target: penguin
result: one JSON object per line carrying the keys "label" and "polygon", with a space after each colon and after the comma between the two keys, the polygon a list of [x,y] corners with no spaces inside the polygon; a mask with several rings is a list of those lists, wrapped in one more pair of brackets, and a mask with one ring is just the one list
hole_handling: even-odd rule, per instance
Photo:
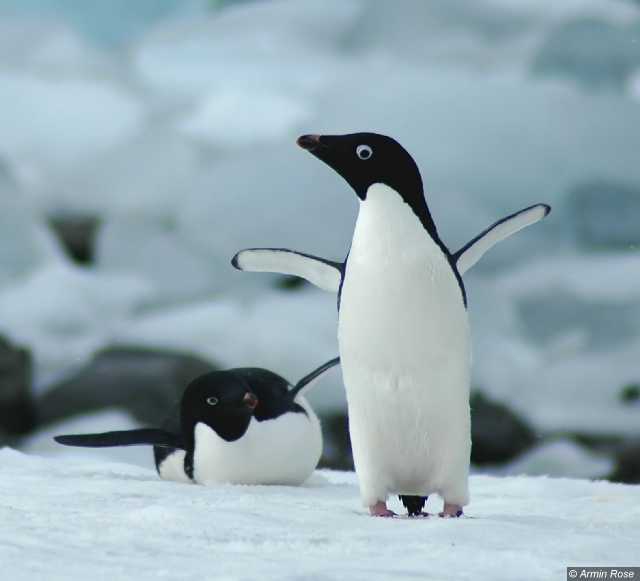
{"label": "penguin", "polygon": [[549,214],[550,206],[538,203],[497,221],[453,254],[439,236],[424,195],[421,173],[411,155],[393,138],[375,133],[356,133],[343,135],[302,135],[296,143],[340,174],[355,191],[360,205],[350,249],[344,261],[333,261],[285,249],[269,248],[244,250],[235,255],[231,264],[242,271],[268,271],[300,276],[320,288],[338,294],[338,341],[349,416],[349,429],[362,502],[372,516],[391,517],[397,515],[387,507],[388,496],[398,493],[410,516],[420,516],[429,495],[437,493],[445,502],[440,517],[463,516],[463,507],[469,503],[468,479],[471,447],[469,399],[471,352],[466,290],[461,276],[498,242]]}
{"label": "penguin", "polygon": [[315,379],[339,363],[339,358],[334,358],[313,371],[292,386],[280,375],[262,368],[241,368],[211,372],[194,379],[185,389],[179,404],[161,429],[151,428],[93,434],[59,435],[54,438],[59,444],[83,447],[104,447],[142,445],[153,445],[157,472],[162,479],[208,485],[219,483],[300,485],[315,471],[322,452],[322,438],[319,421],[304,395]]}

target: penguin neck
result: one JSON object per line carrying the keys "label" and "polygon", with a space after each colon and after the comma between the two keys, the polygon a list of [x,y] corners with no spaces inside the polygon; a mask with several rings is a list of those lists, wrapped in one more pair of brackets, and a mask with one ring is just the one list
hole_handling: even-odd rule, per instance
{"label": "penguin neck", "polygon": [[215,418],[210,418],[206,420],[202,418],[189,417],[184,419],[182,425],[183,439],[185,443],[185,448],[187,452],[193,452],[195,448],[195,430],[199,424],[206,425],[212,430],[221,438],[229,442],[237,440],[245,434],[251,422],[252,416],[248,414],[240,416],[232,415]]}
{"label": "penguin neck", "polygon": [[440,244],[440,240],[435,223],[432,217],[425,198],[421,182],[419,179],[418,183],[412,184],[412,187],[404,187],[398,190],[384,183],[375,183],[370,186],[366,192],[365,201],[369,200],[372,196],[378,198],[383,197],[383,192],[393,192],[403,200],[411,209],[429,235]]}
{"label": "penguin neck", "polygon": [[398,192],[386,184],[376,183],[368,188],[365,199],[361,201],[350,255],[361,252],[368,254],[375,248],[378,255],[385,255],[391,252],[396,256],[400,255],[409,256],[413,254],[412,249],[423,248],[425,239],[431,238],[439,250],[448,253],[441,242],[425,201],[421,193],[410,198]]}

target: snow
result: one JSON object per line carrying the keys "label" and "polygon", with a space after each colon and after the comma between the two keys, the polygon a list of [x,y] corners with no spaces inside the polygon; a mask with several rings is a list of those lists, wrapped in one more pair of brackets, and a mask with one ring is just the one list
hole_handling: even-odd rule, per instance
{"label": "snow", "polygon": [[[2,471],[0,478],[0,559],[5,577],[19,581],[36,578],[65,581],[90,577],[96,581],[118,579],[248,580],[261,579],[396,579],[413,577],[426,580],[486,578],[495,580],[564,578],[566,565],[620,565],[633,563],[640,538],[640,487],[572,479],[472,476],[472,503],[462,519],[373,519],[360,506],[354,473],[319,471],[303,487],[229,486],[205,487],[161,481],[153,470],[96,460],[40,458],[5,449],[0,452]],[[433,512],[440,508],[433,498],[426,507]]]}

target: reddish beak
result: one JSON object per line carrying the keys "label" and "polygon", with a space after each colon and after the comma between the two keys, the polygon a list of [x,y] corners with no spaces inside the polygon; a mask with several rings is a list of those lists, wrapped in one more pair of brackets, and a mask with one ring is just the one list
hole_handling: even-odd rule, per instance
{"label": "reddish beak", "polygon": [[297,144],[302,148],[309,151],[312,151],[321,145],[320,139],[320,135],[311,134],[300,136],[297,140]]}
{"label": "reddish beak", "polygon": [[243,401],[248,408],[252,410],[254,410],[257,406],[259,402],[259,401],[255,394],[251,393],[252,392],[247,392],[244,397]]}

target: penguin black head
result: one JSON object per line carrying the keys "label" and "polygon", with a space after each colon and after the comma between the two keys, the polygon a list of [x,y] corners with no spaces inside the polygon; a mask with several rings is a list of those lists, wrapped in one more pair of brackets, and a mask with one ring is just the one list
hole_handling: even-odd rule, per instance
{"label": "penguin black head", "polygon": [[304,135],[298,138],[297,144],[330,166],[350,184],[361,201],[366,201],[368,189],[375,184],[384,184],[396,192],[411,208],[431,237],[448,253],[438,234],[424,196],[422,179],[418,167],[409,153],[394,139],[384,135],[368,132],[340,135]]}
{"label": "penguin black head", "polygon": [[304,135],[298,138],[297,142],[299,146],[308,151],[331,167],[349,183],[361,200],[365,200],[368,188],[372,185],[378,183],[387,185],[405,198],[423,197],[423,187],[419,169],[410,154],[395,140],[387,136],[374,133],[363,132],[343,135]]}
{"label": "penguin black head", "polygon": [[211,372],[201,376],[190,383],[184,392],[181,403],[181,424],[183,435],[189,444],[189,440],[193,437],[195,426],[199,423],[203,423],[209,426],[222,438],[228,441],[238,440],[246,431],[252,418],[260,404],[260,399],[245,378],[235,370]]}

